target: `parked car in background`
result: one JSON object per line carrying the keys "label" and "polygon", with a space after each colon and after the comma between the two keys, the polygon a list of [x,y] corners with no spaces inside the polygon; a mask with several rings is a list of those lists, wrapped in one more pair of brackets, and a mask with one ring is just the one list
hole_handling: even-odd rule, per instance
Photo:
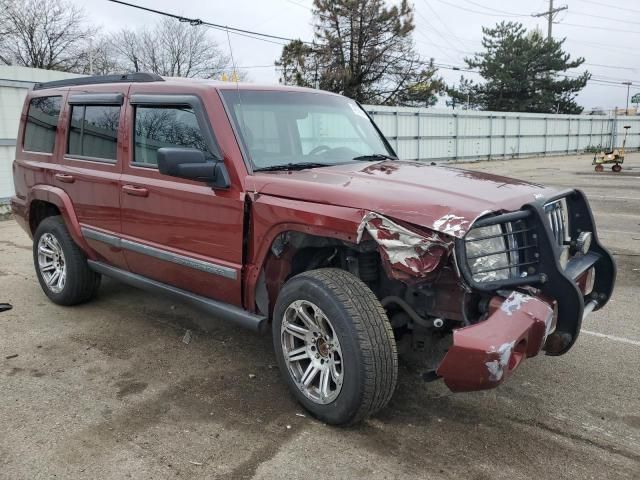
{"label": "parked car in background", "polygon": [[577,342],[583,316],[606,305],[614,288],[615,264],[599,241],[591,210],[581,190],[562,191],[503,177],[400,160],[362,107],[346,97],[310,89],[165,78],[142,74],[74,79],[37,85],[24,102],[14,166],[15,195],[11,206],[21,226],[33,237],[34,268],[43,291],[55,304],[72,305],[91,300],[97,293],[102,275],[191,303],[214,316],[259,331],[272,331],[275,354],[285,382],[299,402],[319,419],[332,424],[355,423],[385,407],[394,392],[398,371],[398,353],[420,363],[429,377],[441,378],[453,392],[493,388],[505,381],[523,360],[541,353],[563,355]]}

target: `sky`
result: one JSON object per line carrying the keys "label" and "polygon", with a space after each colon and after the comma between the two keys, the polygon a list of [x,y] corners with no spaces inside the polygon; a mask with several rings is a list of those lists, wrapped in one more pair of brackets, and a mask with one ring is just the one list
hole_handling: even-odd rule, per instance
{"label": "sky", "polygon": [[[568,9],[557,14],[552,36],[557,39],[565,38],[565,50],[574,57],[582,56],[587,61],[573,73],[589,70],[594,78],[578,96],[578,102],[588,111],[596,106],[605,109],[625,107],[627,88],[622,82],[631,81],[630,96],[640,92],[640,52],[636,47],[640,41],[640,2],[636,0],[555,0],[554,7],[567,5]],[[437,64],[449,66],[464,66],[464,57],[481,50],[482,26],[491,26],[503,20],[520,21],[529,29],[539,28],[546,33],[548,24],[545,18],[535,18],[530,15],[548,10],[548,0],[414,0],[415,20],[414,42],[417,52],[425,59],[434,58]],[[132,3],[210,22],[289,38],[312,39],[312,0],[235,0],[231,1],[163,0],[126,0]],[[279,76],[273,63],[280,55],[283,44],[256,40],[233,34],[228,38],[225,32],[210,29],[211,35],[228,54],[230,46],[237,66],[247,72],[249,80],[260,83],[277,83]],[[132,28],[148,26],[157,20],[157,15],[102,0],[70,0],[84,8],[88,21],[101,27],[104,32],[118,30],[124,27]],[[439,72],[448,84],[457,84],[461,72],[441,67]],[[469,78],[478,79],[475,73],[465,73]],[[386,0],[391,5],[399,0]],[[438,106],[445,106],[442,100]]]}

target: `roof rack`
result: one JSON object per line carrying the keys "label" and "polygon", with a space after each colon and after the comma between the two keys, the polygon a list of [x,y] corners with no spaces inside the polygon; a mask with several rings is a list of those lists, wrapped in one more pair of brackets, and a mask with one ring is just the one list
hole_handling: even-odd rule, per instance
{"label": "roof rack", "polygon": [[81,77],[52,81],[40,83],[36,83],[33,88],[35,90],[73,86],[90,85],[111,83],[154,82],[165,81],[162,77],[154,73],[136,72],[136,73],[95,76]]}

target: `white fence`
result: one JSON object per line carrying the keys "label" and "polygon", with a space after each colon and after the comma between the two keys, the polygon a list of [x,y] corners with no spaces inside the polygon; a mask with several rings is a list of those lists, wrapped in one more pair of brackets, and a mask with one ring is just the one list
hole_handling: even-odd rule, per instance
{"label": "white fence", "polygon": [[608,148],[621,146],[625,131],[623,127],[629,125],[626,146],[630,149],[640,149],[640,117],[532,114],[525,113],[462,111],[400,107],[365,106],[400,158],[407,160],[462,160],[512,158],[579,153],[590,147]]}
{"label": "white fence", "polygon": [[[575,153],[583,151],[588,147],[620,147],[625,125],[630,125],[626,146],[631,149],[640,149],[640,117],[587,116],[583,115],[555,115],[491,112],[459,111],[417,108],[365,106],[402,160],[464,160],[506,158]],[[23,102],[28,90],[34,83],[71,77],[76,75],[21,67],[1,66],[0,71],[0,204],[6,202],[13,193],[11,166],[14,156],[18,124]]]}

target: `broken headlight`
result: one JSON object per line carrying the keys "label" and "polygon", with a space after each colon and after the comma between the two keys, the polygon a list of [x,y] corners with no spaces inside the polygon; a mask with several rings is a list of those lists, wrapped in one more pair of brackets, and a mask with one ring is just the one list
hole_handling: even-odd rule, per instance
{"label": "broken headlight", "polygon": [[508,279],[510,275],[510,266],[508,252],[506,241],[501,225],[492,225],[484,227],[476,228],[469,231],[465,238],[467,260],[474,281],[480,283]]}

